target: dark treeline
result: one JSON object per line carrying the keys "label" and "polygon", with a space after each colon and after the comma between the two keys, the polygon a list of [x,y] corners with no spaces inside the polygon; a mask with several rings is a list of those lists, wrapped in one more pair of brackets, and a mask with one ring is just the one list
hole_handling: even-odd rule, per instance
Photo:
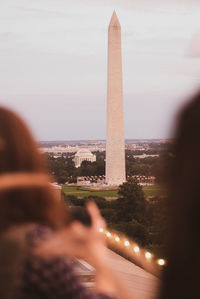
{"label": "dark treeline", "polygon": [[[69,153],[63,154],[55,158],[53,154],[46,154],[48,166],[51,173],[54,177],[57,182],[61,184],[66,183],[64,182],[76,183],[77,179],[77,176],[100,176],[105,174],[105,152],[100,152],[98,151],[93,153],[96,155],[96,162],[83,161],[79,168],[75,168],[73,160],[74,154]],[[126,150],[126,170],[127,176],[139,175],[148,176],[155,176],[158,183],[161,178],[162,173],[161,165],[163,164],[162,160],[166,159],[167,151],[166,145],[165,144],[158,148],[157,147],[150,150],[143,152],[146,154],[159,154],[159,157],[146,157],[141,159],[136,157],[139,151]],[[142,154],[141,150],[139,153]]]}
{"label": "dark treeline", "polygon": [[74,155],[70,154],[63,154],[58,157],[54,158],[53,154],[46,154],[48,167],[51,173],[55,179],[59,184],[62,184],[66,182],[72,183],[76,183],[77,181],[77,176],[97,176],[104,175],[105,173],[105,152],[96,152],[96,160],[95,162],[83,161],[80,168],[76,168],[74,163],[73,161]]}

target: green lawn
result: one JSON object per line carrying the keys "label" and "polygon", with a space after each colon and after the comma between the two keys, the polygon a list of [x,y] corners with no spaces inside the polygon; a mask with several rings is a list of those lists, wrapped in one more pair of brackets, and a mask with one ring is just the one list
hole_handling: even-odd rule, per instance
{"label": "green lawn", "polygon": [[145,194],[147,197],[152,196],[157,196],[162,195],[162,187],[161,189],[160,185],[156,184],[155,185],[147,186],[143,186],[143,190]]}
{"label": "green lawn", "polygon": [[[77,197],[97,196],[108,198],[113,199],[118,197],[118,190],[91,190],[85,187],[69,186],[63,185],[62,188],[63,192],[67,195],[73,195]],[[148,186],[144,186],[143,189],[144,192],[147,197],[152,196],[156,196],[161,194],[161,188],[160,186],[156,184],[157,185]]]}
{"label": "green lawn", "polygon": [[115,190],[90,190],[86,188],[73,186],[67,186],[63,185],[62,188],[63,192],[67,195],[73,195],[77,197],[97,196],[104,197],[116,197],[118,196],[117,192],[119,191]]}

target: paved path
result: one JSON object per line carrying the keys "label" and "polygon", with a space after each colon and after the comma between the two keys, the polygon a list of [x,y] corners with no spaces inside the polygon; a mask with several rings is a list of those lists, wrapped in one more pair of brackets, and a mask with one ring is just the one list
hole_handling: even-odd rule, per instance
{"label": "paved path", "polygon": [[120,275],[127,285],[128,288],[132,291],[133,295],[133,299],[155,299],[156,297],[156,293],[159,283],[159,279],[147,272],[142,269],[119,255],[110,250],[109,251],[109,262],[113,270],[114,270]]}
{"label": "paved path", "polygon": [[[159,283],[159,279],[124,258],[110,250],[109,251],[109,263],[114,271],[119,275],[133,294],[133,299],[156,299],[156,291],[158,287]],[[79,272],[83,278],[84,284],[89,287],[94,286],[94,271],[92,267],[83,261],[79,261],[77,265],[79,269]]]}

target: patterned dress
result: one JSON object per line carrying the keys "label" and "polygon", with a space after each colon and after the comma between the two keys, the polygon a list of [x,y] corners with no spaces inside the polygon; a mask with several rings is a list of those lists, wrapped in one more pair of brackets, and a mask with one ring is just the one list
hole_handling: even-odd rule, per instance
{"label": "patterned dress", "polygon": [[[83,286],[78,276],[75,272],[74,268],[73,261],[65,256],[54,256],[50,258],[47,258],[32,256],[32,258],[27,259],[25,263],[22,275],[20,288],[18,293],[16,299],[65,299],[69,298],[74,299],[108,299],[112,298],[104,294],[96,293],[89,289]],[[37,246],[38,241],[47,239],[51,237],[52,233],[50,229],[44,226],[35,226],[32,230],[28,232],[26,238],[28,246]]]}

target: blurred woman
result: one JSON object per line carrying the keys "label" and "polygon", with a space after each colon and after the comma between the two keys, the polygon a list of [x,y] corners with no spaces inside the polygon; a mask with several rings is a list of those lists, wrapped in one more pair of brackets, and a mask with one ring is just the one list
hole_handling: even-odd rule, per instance
{"label": "blurred woman", "polygon": [[200,92],[194,96],[192,100],[181,112],[179,116],[177,129],[175,135],[173,157],[170,169],[170,188],[169,192],[170,204],[169,241],[167,249],[167,258],[168,262],[163,274],[163,281],[159,299],[200,298],[199,286],[200,280],[199,276],[200,262],[199,256],[200,250],[199,234],[200,232]]}
{"label": "blurred woman", "polygon": [[[103,238],[99,232],[99,227],[105,227],[105,223],[94,203],[89,203],[87,208],[91,218],[91,226],[87,227],[76,221],[70,224],[66,210],[56,196],[50,184],[51,179],[47,172],[43,158],[38,149],[37,145],[23,121],[14,113],[4,108],[0,108],[0,265],[0,297],[21,299],[26,298],[36,299],[43,298],[84,298],[108,298],[117,296],[119,298],[130,298],[121,281],[117,279],[110,269],[107,259],[107,253]],[[86,289],[80,282],[74,270],[72,257],[85,258],[96,268],[96,292]]]}

